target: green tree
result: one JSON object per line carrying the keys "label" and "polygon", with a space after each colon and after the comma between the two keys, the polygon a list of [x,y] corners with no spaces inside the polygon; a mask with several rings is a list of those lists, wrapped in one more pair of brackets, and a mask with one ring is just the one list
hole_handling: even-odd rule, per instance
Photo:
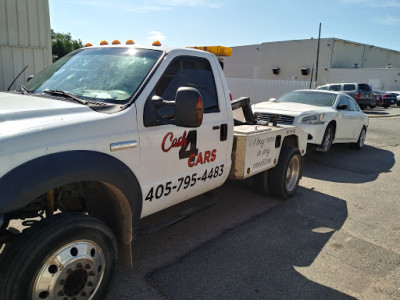
{"label": "green tree", "polygon": [[82,41],[79,39],[77,40],[73,40],[70,33],[57,33],[52,30],[51,29],[52,48],[53,62],[74,50],[83,47]]}

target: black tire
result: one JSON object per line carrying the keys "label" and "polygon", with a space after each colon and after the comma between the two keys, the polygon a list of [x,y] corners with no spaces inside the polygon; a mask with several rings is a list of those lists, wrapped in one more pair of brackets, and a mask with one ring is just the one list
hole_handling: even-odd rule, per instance
{"label": "black tire", "polygon": [[365,144],[366,134],[367,131],[365,127],[363,127],[360,133],[358,140],[354,145],[355,148],[359,150],[363,148]]}
{"label": "black tire", "polygon": [[4,254],[4,259],[0,271],[0,299],[16,300],[25,299],[104,299],[115,274],[117,262],[117,244],[114,234],[104,223],[97,219],[83,214],[58,214],[36,224],[21,234],[12,246]]}
{"label": "black tire", "polygon": [[256,191],[261,194],[268,195],[270,194],[269,181],[269,170],[266,170],[266,171],[259,173],[254,176],[254,182]]}
{"label": "black tire", "polygon": [[299,150],[295,147],[291,146],[282,146],[281,152],[279,158],[277,165],[273,168],[269,170],[269,188],[270,192],[273,196],[281,198],[286,199],[295,193],[298,186],[299,181],[302,175],[302,171],[303,167],[302,160]]}
{"label": "black tire", "polygon": [[331,124],[329,124],[326,129],[323,137],[321,145],[318,148],[319,151],[327,153],[331,148],[333,142],[334,136],[334,126]]}

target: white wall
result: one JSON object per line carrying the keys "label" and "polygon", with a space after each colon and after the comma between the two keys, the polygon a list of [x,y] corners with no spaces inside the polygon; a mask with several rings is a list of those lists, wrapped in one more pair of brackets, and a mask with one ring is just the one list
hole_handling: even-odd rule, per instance
{"label": "white wall", "polygon": [[25,66],[29,66],[12,87],[14,89],[25,82],[28,76],[36,74],[51,63],[51,36],[49,10],[48,0],[0,0],[0,91],[6,90],[13,80],[23,69]]}
{"label": "white wall", "polygon": [[[271,80],[259,79],[237,78],[227,78],[227,83],[233,98],[234,99],[241,97],[249,97],[252,104],[267,101],[271,98],[277,98],[284,94],[293,90],[300,89],[306,89],[310,88],[310,82],[305,81],[283,80]],[[314,85],[311,86],[314,88]]]}
{"label": "white wall", "polygon": [[339,69],[332,68],[334,69],[330,69],[327,75],[327,83],[344,82],[352,82],[367,83],[371,84],[374,89],[387,90],[400,90],[400,68],[394,69],[354,69],[356,68],[349,69],[337,68]]}

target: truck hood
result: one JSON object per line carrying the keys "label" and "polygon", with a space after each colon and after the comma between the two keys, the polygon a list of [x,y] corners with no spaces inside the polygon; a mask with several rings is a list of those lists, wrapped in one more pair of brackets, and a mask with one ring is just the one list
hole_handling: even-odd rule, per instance
{"label": "truck hood", "polygon": [[54,98],[50,98],[10,93],[0,93],[0,135],[8,135],[17,132],[22,132],[28,130],[52,125],[53,126],[65,122],[72,122],[75,120],[80,120],[93,117],[100,114],[83,105],[65,101],[58,100]]}
{"label": "truck hood", "polygon": [[323,107],[317,106],[298,103],[282,102],[283,103],[275,102],[262,102],[256,104],[252,106],[254,112],[262,112],[282,115],[283,114],[293,116],[297,116],[306,114],[321,113],[336,112],[332,107]]}

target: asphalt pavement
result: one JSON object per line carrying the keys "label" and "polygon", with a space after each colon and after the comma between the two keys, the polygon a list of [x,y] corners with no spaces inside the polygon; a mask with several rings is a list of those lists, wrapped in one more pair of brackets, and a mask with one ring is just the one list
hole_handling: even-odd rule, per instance
{"label": "asphalt pavement", "polygon": [[[400,106],[387,109],[380,108],[365,111],[371,119],[365,148],[359,151],[347,145],[334,145],[330,153],[322,154],[308,149],[303,176],[296,194],[286,201],[260,195],[254,190],[252,181],[230,181],[213,192],[220,200],[196,214],[174,225],[152,233],[139,235],[134,244],[134,269],[120,268],[108,299],[396,299],[400,299],[400,205],[398,201],[400,168],[397,162],[400,158],[399,142],[400,118]],[[203,200],[199,198],[191,200],[148,221],[156,223],[170,214],[194,205]]]}

